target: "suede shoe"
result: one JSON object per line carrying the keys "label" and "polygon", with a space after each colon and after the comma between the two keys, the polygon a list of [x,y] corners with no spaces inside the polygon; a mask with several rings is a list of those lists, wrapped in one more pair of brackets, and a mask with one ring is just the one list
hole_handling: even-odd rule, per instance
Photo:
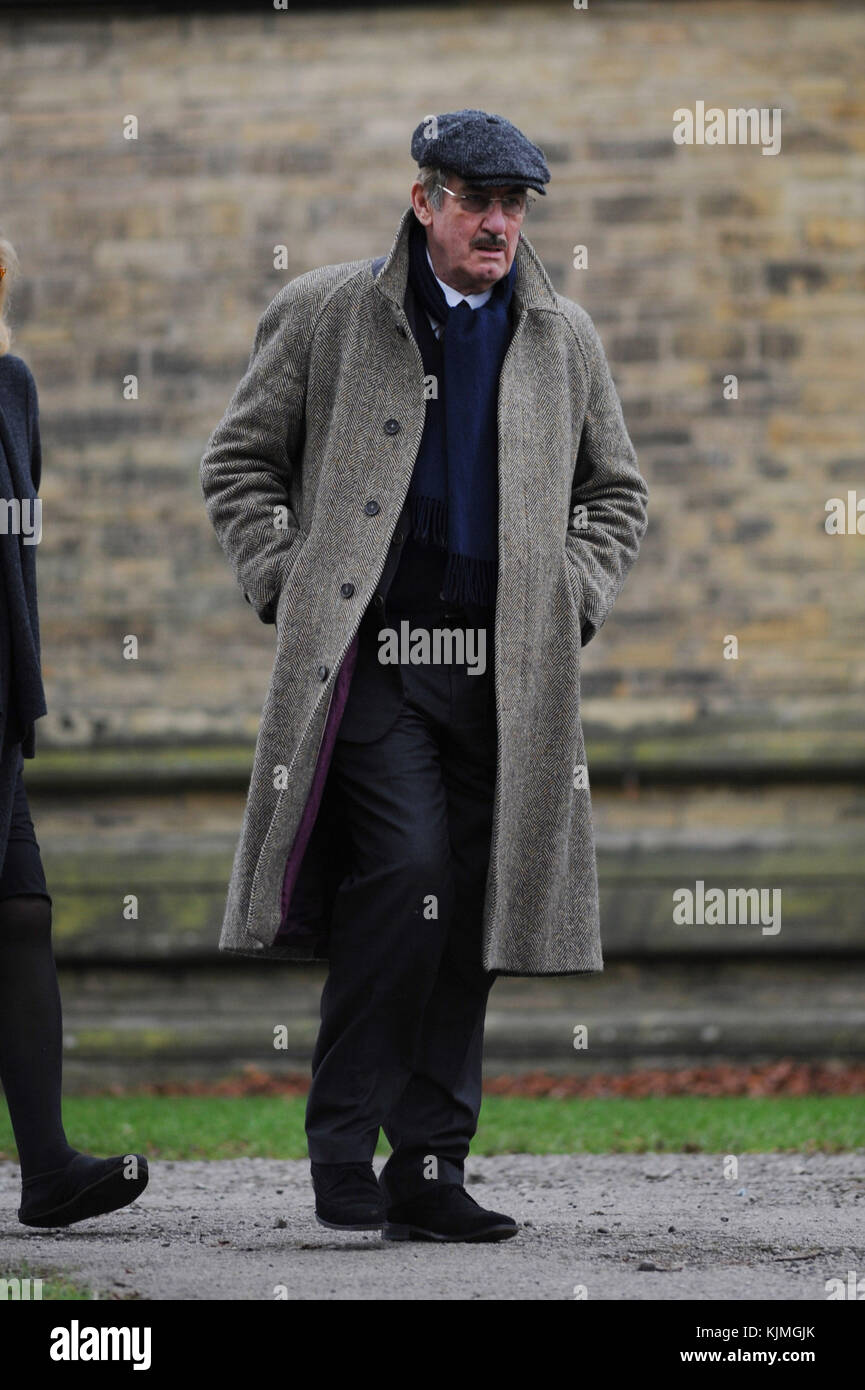
{"label": "suede shoe", "polygon": [[[147,1160],[143,1155],[124,1155],[101,1159],[82,1153],[77,1153],[64,1168],[28,1178],[22,1182],[22,1200],[17,1219],[23,1224],[35,1227],[62,1227],[117,1210],[133,1202],[146,1188],[149,1176]],[[135,1158],[134,1176],[127,1176],[129,1160]]]}
{"label": "suede shoe", "polygon": [[356,1231],[381,1229],[385,1215],[385,1204],[371,1163],[355,1163],[331,1164],[311,1163],[311,1173],[315,1196],[315,1211],[317,1222],[330,1229]]}
{"label": "suede shoe", "polygon": [[451,1242],[483,1242],[504,1240],[516,1235],[519,1227],[511,1217],[484,1209],[459,1184],[439,1184],[430,1190],[404,1202],[387,1207],[386,1218],[382,1231],[382,1238],[389,1241],[424,1240]]}

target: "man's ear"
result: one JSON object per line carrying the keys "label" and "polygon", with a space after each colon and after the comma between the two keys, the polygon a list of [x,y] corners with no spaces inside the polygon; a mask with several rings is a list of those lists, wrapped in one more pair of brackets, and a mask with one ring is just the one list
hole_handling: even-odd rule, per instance
{"label": "man's ear", "polygon": [[418,220],[425,226],[431,225],[432,219],[432,214],[424,186],[417,180],[412,186],[410,195],[413,209]]}

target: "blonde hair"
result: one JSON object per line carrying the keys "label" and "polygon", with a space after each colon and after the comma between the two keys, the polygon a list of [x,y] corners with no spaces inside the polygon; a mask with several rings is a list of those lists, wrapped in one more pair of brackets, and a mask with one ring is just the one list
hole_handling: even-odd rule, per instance
{"label": "blonde hair", "polygon": [[0,281],[0,356],[9,353],[12,337],[11,330],[6,320],[6,309],[10,288],[16,277],[19,262],[14,247],[10,241],[0,235],[0,265],[7,271]]}

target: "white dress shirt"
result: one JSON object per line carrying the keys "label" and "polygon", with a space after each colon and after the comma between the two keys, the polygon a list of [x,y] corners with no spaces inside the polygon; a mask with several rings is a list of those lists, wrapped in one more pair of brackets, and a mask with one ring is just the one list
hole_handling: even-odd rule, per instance
{"label": "white dress shirt", "polygon": [[[470,308],[474,310],[485,304],[492,293],[493,287],[479,293],[466,295],[443,282],[435,273],[428,248],[426,250],[427,259],[435,277],[444,294],[448,306],[452,308],[464,300],[468,303]],[[440,335],[441,323],[428,314],[429,321],[438,339]]]}

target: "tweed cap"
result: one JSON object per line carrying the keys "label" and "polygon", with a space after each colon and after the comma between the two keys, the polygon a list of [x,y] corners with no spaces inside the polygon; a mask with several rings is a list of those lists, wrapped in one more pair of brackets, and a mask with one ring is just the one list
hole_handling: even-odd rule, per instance
{"label": "tweed cap", "polygon": [[534,144],[516,127],[503,117],[476,109],[464,109],[426,118],[414,130],[411,141],[411,154],[419,165],[432,165],[449,170],[481,186],[520,184],[545,195],[544,185],[551,177],[542,150]]}

